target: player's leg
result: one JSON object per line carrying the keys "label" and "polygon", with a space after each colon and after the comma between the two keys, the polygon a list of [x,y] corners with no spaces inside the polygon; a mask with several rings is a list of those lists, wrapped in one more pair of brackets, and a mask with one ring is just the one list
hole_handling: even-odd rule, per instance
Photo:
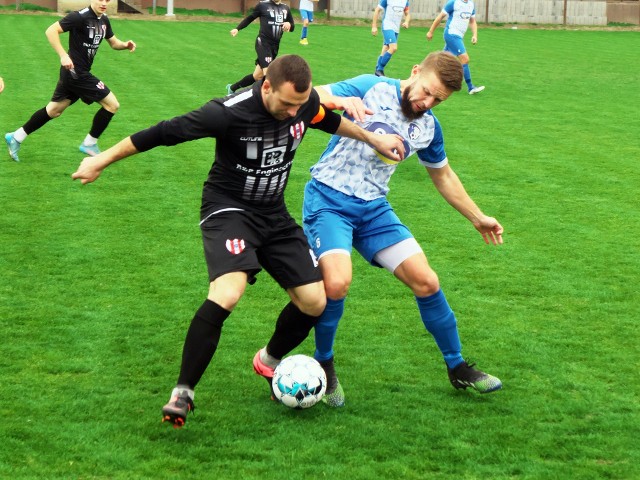
{"label": "player's leg", "polygon": [[100,153],[97,143],[100,136],[106,129],[119,108],[119,103],[112,91],[107,96],[99,101],[101,107],[94,116],[91,128],[89,132],[82,143],[79,148],[81,152],[91,156],[94,156]]}
{"label": "player's leg", "polygon": [[384,70],[391,58],[393,54],[397,49],[397,33],[392,30],[383,30],[384,44],[380,55],[377,62],[375,73],[378,76],[384,76]]}
{"label": "player's leg", "polygon": [[228,94],[232,93],[238,90],[252,85],[257,81],[263,78],[269,65],[277,55],[277,47],[274,55],[274,47],[264,44],[258,36],[255,45],[255,49],[257,56],[253,73],[244,77],[235,83],[227,85],[227,90]]}
{"label": "player's leg", "polygon": [[309,20],[312,13],[306,10],[300,10],[301,17],[303,21],[303,25],[301,30],[300,44],[304,45],[308,45],[308,41],[307,39]]}
{"label": "player's leg", "polygon": [[379,253],[375,259],[386,264],[386,268],[413,291],[423,323],[434,338],[445,360],[450,381],[455,388],[466,388],[470,386],[483,394],[500,389],[502,385],[499,379],[474,368],[463,359],[461,352],[461,344],[455,315],[448,303],[441,289],[437,275],[429,265],[426,257],[415,240],[411,239],[390,247]]}
{"label": "player's leg", "polygon": [[469,63],[470,61],[468,53],[464,53],[458,56],[458,57],[462,64],[463,70],[463,76],[467,85],[469,94],[473,95],[482,91],[486,88],[482,85],[476,86],[474,85],[471,79],[471,76]]}
{"label": "player's leg", "polygon": [[58,101],[51,101],[43,108],[36,111],[24,125],[15,131],[6,133],[5,138],[8,148],[10,157],[17,162],[19,161],[18,153],[22,143],[28,135],[38,130],[51,120],[60,116],[67,107],[72,104],[74,100],[68,99],[62,99]]}

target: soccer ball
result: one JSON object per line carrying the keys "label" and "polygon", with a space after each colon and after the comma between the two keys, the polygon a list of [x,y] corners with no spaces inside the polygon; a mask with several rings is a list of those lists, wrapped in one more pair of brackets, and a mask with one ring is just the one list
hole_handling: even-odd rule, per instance
{"label": "soccer ball", "polygon": [[[367,126],[365,130],[378,134],[399,134],[394,128],[389,125],[385,123],[379,122],[373,122]],[[392,165],[396,165],[400,162],[386,157],[382,154],[376,150],[374,150],[376,154],[385,164]],[[409,144],[403,136],[403,144],[405,152],[404,158],[409,156],[411,149]]]}
{"label": "soccer ball", "polygon": [[325,372],[319,362],[308,356],[299,354],[287,357],[275,368],[272,383],[272,387],[275,398],[287,407],[298,409],[304,409],[312,407],[322,398],[326,390],[327,381]]}

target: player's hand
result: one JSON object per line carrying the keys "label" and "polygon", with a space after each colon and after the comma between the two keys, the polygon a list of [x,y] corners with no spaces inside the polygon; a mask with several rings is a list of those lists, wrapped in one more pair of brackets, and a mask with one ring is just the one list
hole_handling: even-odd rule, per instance
{"label": "player's hand", "polygon": [[283,26],[283,31],[285,32],[289,32],[291,29],[291,23],[287,22],[284,22],[282,26]]}
{"label": "player's hand", "polygon": [[426,35],[427,41],[431,41],[433,37],[433,33],[430,31],[428,31]]}
{"label": "player's hand", "polygon": [[404,159],[405,152],[403,139],[400,135],[394,134],[374,134],[374,137],[371,142],[372,146],[380,153],[384,156],[390,159],[398,162]]}
{"label": "player's hand", "polygon": [[371,32],[373,36],[377,36],[377,35],[378,30],[376,26],[372,27]]}
{"label": "player's hand", "polygon": [[71,59],[68,54],[64,55],[60,57],[61,66],[67,70],[71,70],[74,69],[74,65],[72,60]]}
{"label": "player's hand", "polygon": [[129,39],[126,43],[126,50],[127,48],[130,52],[134,52],[136,48],[136,44],[134,41],[130,40]]}
{"label": "player's hand", "polygon": [[365,120],[366,115],[370,115],[374,113],[371,109],[367,108],[359,97],[341,97],[333,96],[333,109],[345,111],[354,121],[361,122]]}
{"label": "player's hand", "polygon": [[71,175],[73,180],[81,180],[82,185],[93,182],[100,176],[105,167],[102,162],[99,155],[92,157],[85,157],[82,161],[76,172]]}
{"label": "player's hand", "polygon": [[486,244],[490,244],[491,243],[495,245],[503,244],[502,233],[503,235],[504,230],[500,223],[495,218],[486,216],[479,219],[478,223],[473,225],[481,234]]}
{"label": "player's hand", "polygon": [[235,28],[230,31],[231,36],[234,37],[238,34],[238,29]]}
{"label": "player's hand", "polygon": [[472,36],[471,40],[472,44],[475,44],[473,45],[477,44],[477,36],[473,35],[475,36]]}
{"label": "player's hand", "polygon": [[409,27],[409,23],[407,22],[403,22],[402,25],[405,29],[408,29]]}

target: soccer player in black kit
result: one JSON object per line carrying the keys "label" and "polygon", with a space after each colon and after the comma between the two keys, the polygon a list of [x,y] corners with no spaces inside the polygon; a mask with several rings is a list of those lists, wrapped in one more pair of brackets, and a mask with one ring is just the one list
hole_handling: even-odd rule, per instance
{"label": "soccer player in black kit", "polygon": [[193,317],[185,339],[179,376],[168,403],[163,407],[163,419],[178,427],[183,426],[189,412],[193,410],[194,390],[216,351],[223,324],[242,296],[248,284],[253,284],[259,271],[265,269],[288,294],[291,301],[283,308],[276,322],[275,332],[264,353],[267,361],[281,358],[304,340],[325,308],[326,300],[321,276],[302,229],[288,213],[284,200],[284,193],[294,156],[308,128],[314,128],[364,141],[387,157],[400,160],[404,153],[401,136],[370,133],[328,108],[343,109],[356,118],[351,106],[338,97],[328,98],[323,106],[311,83],[311,71],[305,60],[298,55],[284,55],[273,62],[264,80],[241,92],[219,99],[213,99],[200,108],[136,133],[96,156],[85,158],[72,177],[84,183],[94,182],[107,166],[125,157],[163,145],[167,146],[207,137],[216,137],[215,159],[203,189],[200,224],[210,282],[207,298]]}
{"label": "soccer player in black kit", "polygon": [[[90,6],[78,11],[72,12],[46,29],[47,39],[60,58],[60,76],[51,100],[44,108],[38,109],[25,124],[14,132],[10,132],[5,135],[5,140],[8,146],[10,156],[15,162],[19,161],[18,154],[21,144],[27,136],[45,125],[48,121],[61,115],[65,109],[80,99],[87,104],[98,102],[101,106],[93,119],[91,130],[79,148],[83,153],[94,156],[99,152],[97,141],[119,108],[119,104],[115,96],[106,85],[90,72],[93,61],[102,40],[106,39],[112,49],[135,51],[136,45],[131,39],[125,42],[118,39],[113,33],[110,22],[105,12],[111,0],[91,0]],[[69,49],[67,53],[61,43],[60,35],[69,31]]]}
{"label": "soccer player in black kit", "polygon": [[255,44],[255,49],[257,54],[255,72],[244,77],[235,83],[227,85],[227,93],[230,94],[243,87],[248,87],[265,76],[270,63],[277,57],[281,38],[284,32],[294,32],[294,20],[289,7],[278,0],[264,0],[259,2],[250,14],[239,23],[237,27],[231,30],[230,34],[234,37],[243,29],[252,23],[255,19],[260,18],[260,29]]}

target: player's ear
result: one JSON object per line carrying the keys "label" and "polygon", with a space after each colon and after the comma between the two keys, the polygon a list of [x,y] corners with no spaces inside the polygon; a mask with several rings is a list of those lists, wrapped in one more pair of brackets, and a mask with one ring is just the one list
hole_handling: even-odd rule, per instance
{"label": "player's ear", "polygon": [[415,64],[412,69],[411,75],[413,76],[419,74],[421,70],[421,68],[419,64]]}

